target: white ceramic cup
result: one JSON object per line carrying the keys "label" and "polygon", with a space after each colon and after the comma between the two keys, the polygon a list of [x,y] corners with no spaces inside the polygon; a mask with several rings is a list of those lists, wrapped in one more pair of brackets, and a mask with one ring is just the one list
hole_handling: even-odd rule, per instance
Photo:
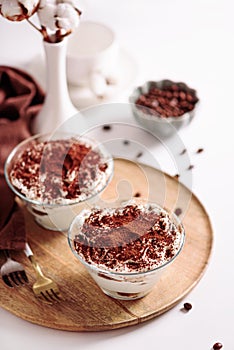
{"label": "white ceramic cup", "polygon": [[76,30],[70,37],[68,41],[67,56],[67,77],[70,84],[77,86],[88,87],[97,96],[104,96],[108,88],[109,84],[116,82],[118,73],[117,63],[118,57],[118,46],[115,34],[110,28],[103,24],[89,21],[83,21]]}

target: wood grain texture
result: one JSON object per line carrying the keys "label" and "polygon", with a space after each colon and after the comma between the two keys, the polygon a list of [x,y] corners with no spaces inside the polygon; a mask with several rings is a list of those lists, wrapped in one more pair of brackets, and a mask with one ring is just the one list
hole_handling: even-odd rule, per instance
{"label": "wood grain texture", "polygon": [[[48,231],[38,226],[29,213],[25,210],[28,238],[30,244],[45,274],[53,278],[59,285],[64,298],[63,302],[53,305],[46,305],[35,298],[31,289],[34,279],[34,274],[31,266],[22,252],[15,252],[14,257],[25,265],[30,281],[28,286],[15,289],[9,289],[0,281],[0,306],[21,318],[40,325],[61,330],[78,331],[89,331],[106,330],[124,327],[140,323],[162,314],[178,303],[198,282],[204,273],[210,257],[213,239],[212,227],[208,216],[203,206],[195,196],[175,179],[154,168],[124,160],[119,159],[115,161],[115,176],[103,194],[102,199],[104,205],[112,205],[115,200],[121,201],[130,199],[138,192],[141,196],[155,201],[159,204],[173,210],[179,207],[182,211],[181,218],[185,227],[186,237],[184,248],[179,256],[162,276],[150,294],[140,300],[132,301],[125,301],[115,300],[103,294],[84,268],[73,255],[68,245],[66,233]],[[1,255],[0,264],[5,260]]]}

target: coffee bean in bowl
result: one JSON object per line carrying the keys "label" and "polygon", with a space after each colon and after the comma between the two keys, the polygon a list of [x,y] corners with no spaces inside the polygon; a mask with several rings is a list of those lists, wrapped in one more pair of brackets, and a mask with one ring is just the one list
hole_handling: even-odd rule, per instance
{"label": "coffee bean in bowl", "polygon": [[132,105],[132,111],[138,123],[156,135],[160,137],[170,136],[183,126],[188,125],[194,116],[198,101],[199,101],[196,91],[187,86],[185,83],[179,82],[174,82],[170,80],[163,80],[161,81],[148,81],[142,86],[135,89],[130,97],[130,101]]}

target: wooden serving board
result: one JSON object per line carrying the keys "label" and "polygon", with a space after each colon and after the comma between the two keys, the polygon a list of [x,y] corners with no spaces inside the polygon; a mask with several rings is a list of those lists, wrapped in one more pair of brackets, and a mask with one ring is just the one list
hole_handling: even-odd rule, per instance
{"label": "wooden serving board", "polygon": [[[31,287],[34,280],[34,274],[31,266],[22,252],[14,253],[14,258],[20,261],[25,265],[30,281],[28,286],[15,289],[7,288],[0,280],[0,306],[25,320],[44,326],[56,329],[74,331],[90,331],[107,330],[124,327],[140,323],[162,314],[178,303],[198,282],[204,273],[211,252],[213,237],[211,224],[207,213],[197,198],[174,178],[151,167],[134,163],[123,159],[116,159],[114,178],[105,191],[102,198],[106,205],[112,205],[114,200],[127,200],[137,193],[143,197],[149,198],[172,210],[178,208],[182,209],[181,218],[185,227],[186,235],[185,245],[180,255],[164,274],[150,294],[143,298],[135,301],[125,301],[115,300],[103,294],[84,268],[73,255],[68,245],[66,235],[61,232],[48,231],[38,226],[28,212],[25,211],[27,225],[28,239],[33,251],[45,274],[53,278],[59,285],[64,299],[61,303],[50,305],[45,304],[34,297]],[[3,257],[1,256],[0,263],[3,263]]]}

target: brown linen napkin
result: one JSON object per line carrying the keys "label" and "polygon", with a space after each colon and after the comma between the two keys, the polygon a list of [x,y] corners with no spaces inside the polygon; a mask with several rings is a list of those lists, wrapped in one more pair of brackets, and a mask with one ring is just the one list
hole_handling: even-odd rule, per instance
{"label": "brown linen napkin", "polygon": [[11,150],[20,142],[31,135],[31,130],[30,128],[32,119],[39,111],[44,100],[44,93],[32,77],[25,72],[15,68],[4,66],[0,66],[0,249],[24,249],[26,238],[24,218],[21,210],[15,201],[15,195],[8,186],[5,180],[4,173],[4,164],[7,157]]}

